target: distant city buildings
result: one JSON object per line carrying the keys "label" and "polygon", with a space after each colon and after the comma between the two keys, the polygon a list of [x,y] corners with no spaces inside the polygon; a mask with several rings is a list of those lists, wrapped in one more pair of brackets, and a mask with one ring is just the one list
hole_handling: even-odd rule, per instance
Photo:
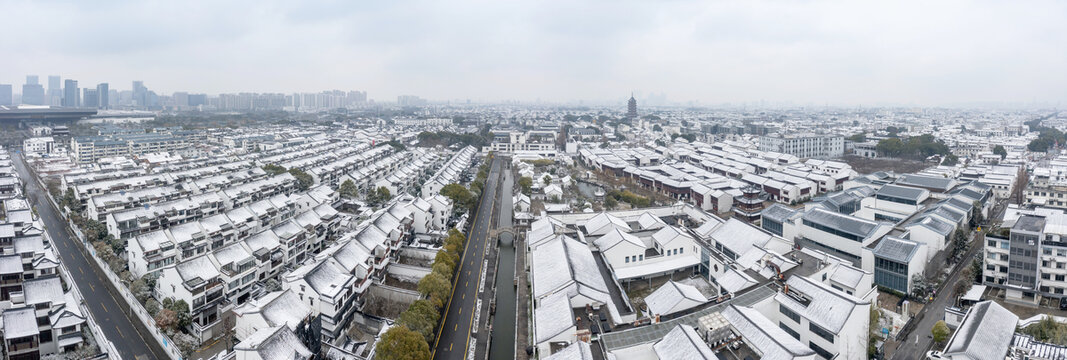
{"label": "distant city buildings", "polygon": [[64,89],[63,93],[62,106],[67,107],[77,107],[80,105],[78,84],[77,80],[67,79],[64,83]]}
{"label": "distant city buildings", "polygon": [[29,105],[46,105],[45,100],[45,90],[38,82],[38,76],[34,75],[27,75],[25,83],[22,88],[22,103]]}
{"label": "distant city buildings", "polygon": [[13,105],[13,100],[12,85],[8,84],[0,84],[0,106],[8,106]]}

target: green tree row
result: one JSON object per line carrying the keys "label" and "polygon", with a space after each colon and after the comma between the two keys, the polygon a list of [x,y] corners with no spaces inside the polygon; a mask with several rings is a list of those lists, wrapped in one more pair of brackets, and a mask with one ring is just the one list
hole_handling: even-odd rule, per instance
{"label": "green tree row", "polygon": [[901,158],[921,160],[933,155],[946,155],[950,154],[949,147],[929,133],[919,136],[914,136],[904,140],[895,137],[881,140],[876,147],[879,152],[887,156]]}
{"label": "green tree row", "polygon": [[438,252],[431,266],[432,272],[420,279],[417,289],[423,298],[414,302],[398,316],[396,324],[385,332],[379,341],[376,349],[376,359],[385,360],[429,360],[431,355],[429,346],[433,343],[436,329],[440,320],[442,308],[448,303],[451,292],[453,276],[459,263],[462,250],[466,242],[466,237],[453,227],[445,240],[443,249]]}

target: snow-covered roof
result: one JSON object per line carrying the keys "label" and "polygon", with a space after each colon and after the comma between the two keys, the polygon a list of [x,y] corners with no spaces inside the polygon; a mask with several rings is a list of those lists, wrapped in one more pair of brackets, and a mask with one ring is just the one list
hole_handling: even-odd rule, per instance
{"label": "snow-covered roof", "polygon": [[594,242],[595,244],[601,252],[605,252],[621,243],[629,243],[642,249],[647,248],[640,238],[629,233],[623,232],[621,228],[611,227],[612,228],[609,232],[598,238]]}
{"label": "snow-covered roof", "polygon": [[689,309],[707,302],[706,298],[695,286],[669,281],[647,296],[644,300],[648,308],[648,314],[668,315],[677,312]]}
{"label": "snow-covered roof", "polygon": [[608,289],[591,252],[585,244],[566,236],[561,236],[540,246],[531,255],[532,275],[534,279],[534,297],[539,298],[566,288],[566,292],[571,296],[582,294],[592,298],[599,298],[608,301]]}
{"label": "snow-covered roof", "polygon": [[977,360],[1000,360],[1005,358],[1009,350],[1019,318],[1009,310],[992,301],[985,301],[976,304],[968,311],[958,328],[949,340],[944,352],[945,358],[952,358],[956,356]]}
{"label": "snow-covered roof", "polygon": [[235,352],[255,352],[262,360],[286,360],[309,359],[313,354],[304,345],[302,341],[291,331],[287,328],[283,326],[267,328],[259,330],[234,346]]}
{"label": "snow-covered roof", "polygon": [[546,297],[540,301],[540,306],[534,311],[535,333],[536,343],[540,344],[553,338],[575,326],[574,319],[572,315],[569,298],[566,293],[560,292]]}
{"label": "snow-covered roof", "polygon": [[717,243],[728,249],[732,252],[740,256],[751,250],[753,246],[763,247],[771,240],[772,235],[758,229],[735,218],[731,218],[711,233],[711,237]]}
{"label": "snow-covered roof", "polygon": [[687,325],[679,324],[669,332],[660,340],[653,345],[653,349],[660,360],[698,360],[702,359],[709,360],[717,359],[716,355],[708,346],[706,342],[698,335],[693,327]]}
{"label": "snow-covered roof", "polygon": [[582,341],[577,341],[564,348],[546,357],[540,358],[543,360],[593,360],[594,358],[589,343]]}
{"label": "snow-covered roof", "polygon": [[785,360],[815,355],[814,351],[787,333],[763,315],[753,308],[731,305],[722,311],[723,316],[744,339],[750,347],[762,354],[762,359],[771,360]]}
{"label": "snow-covered roof", "polygon": [[626,222],[619,218],[606,212],[603,212],[589,219],[584,226],[587,234],[598,235],[607,233],[611,228],[609,227],[614,226],[629,230],[629,226]]}
{"label": "snow-covered roof", "polygon": [[781,292],[775,295],[775,300],[785,307],[791,310],[815,324],[834,334],[838,334],[841,330],[856,306],[869,305],[870,303],[843,292],[832,289],[827,285],[802,276],[792,276],[786,282],[791,292],[802,294],[807,301],[806,305],[793,297]]}
{"label": "snow-covered roof", "polygon": [[21,307],[23,308],[9,309],[4,311],[2,315],[3,323],[3,334],[5,339],[13,339],[31,336],[38,335],[38,327],[34,308],[30,307]]}

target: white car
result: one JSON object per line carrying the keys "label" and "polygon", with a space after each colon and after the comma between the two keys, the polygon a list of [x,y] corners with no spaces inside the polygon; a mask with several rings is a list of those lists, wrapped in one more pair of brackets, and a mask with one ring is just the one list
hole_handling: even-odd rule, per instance
{"label": "white car", "polygon": [[940,360],[944,359],[941,355],[943,354],[939,351],[927,351],[925,359],[930,360]]}

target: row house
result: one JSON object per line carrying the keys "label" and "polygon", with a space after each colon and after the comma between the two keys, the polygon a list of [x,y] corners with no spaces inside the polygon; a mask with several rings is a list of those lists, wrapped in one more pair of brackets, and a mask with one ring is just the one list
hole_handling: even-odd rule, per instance
{"label": "row house", "polygon": [[349,173],[364,166],[369,163],[380,159],[392,153],[394,148],[390,146],[381,146],[372,148],[368,150],[369,145],[365,144],[360,144],[353,147],[358,149],[356,153],[327,164],[310,169],[308,173],[312,175],[316,183],[321,184],[326,184],[335,188],[341,184],[338,181],[342,175]]}
{"label": "row house", "polygon": [[360,194],[364,194],[373,189],[374,184],[383,179],[394,172],[404,164],[410,161],[412,157],[412,152],[408,151],[403,151],[374,162],[343,176],[339,179],[339,183],[343,183],[350,180],[355,184]]}
{"label": "row house", "polygon": [[106,222],[109,234],[121,239],[128,239],[140,234],[169,228],[173,226],[220,213],[226,208],[223,196],[217,193],[209,193],[195,195],[185,198],[142,207],[113,212],[107,215]]}
{"label": "row house", "polygon": [[102,222],[106,221],[106,215],[112,212],[141,207],[148,204],[153,204],[175,200],[190,195],[190,188],[177,185],[169,185],[165,186],[144,188],[129,191],[123,190],[116,192],[92,196],[87,203],[86,211],[89,218]]}
{"label": "row house", "polygon": [[254,202],[271,197],[278,194],[292,194],[296,189],[296,180],[290,173],[284,173],[271,177],[236,186],[230,187],[220,192],[225,199],[226,206],[229,208],[235,208],[247,205]]}
{"label": "row house", "polygon": [[[269,266],[271,275],[277,275],[279,263],[292,264],[303,260],[302,254],[309,249],[317,249],[334,237],[340,226],[338,212],[327,205],[310,209],[294,216],[274,216],[262,222],[248,207],[235,209],[199,220],[177,225],[170,228],[138,235],[128,245],[130,271],[136,276],[142,276],[190,259],[214,252],[246,239],[254,238],[268,231],[280,244],[284,241],[286,255],[278,259],[261,259],[261,266]],[[254,253],[259,249],[266,248],[272,253],[277,249],[268,245],[260,244],[250,251]],[[264,254],[258,252],[257,257]],[[292,256],[287,253],[292,250]]]}
{"label": "row house", "polygon": [[472,146],[467,146],[457,152],[427,181],[422,185],[421,194],[423,197],[427,197],[439,194],[440,190],[446,185],[454,183],[458,183],[462,182],[461,175],[472,166],[473,157],[477,154],[477,150]]}
{"label": "row house", "polygon": [[191,321],[190,334],[202,341],[212,338],[216,335],[213,329],[221,321],[221,315],[232,308],[232,302],[226,296],[226,283],[223,279],[222,275],[208,256],[200,256],[160,270],[155,296],[161,301],[168,298],[185,301],[189,306],[189,313]]}
{"label": "row house", "polygon": [[429,176],[428,172],[439,160],[438,155],[420,150],[416,152],[413,160],[405,164],[388,176],[383,179],[377,181],[374,185],[375,188],[384,187],[392,194],[396,195],[410,193],[414,193],[417,185],[421,184]]}

